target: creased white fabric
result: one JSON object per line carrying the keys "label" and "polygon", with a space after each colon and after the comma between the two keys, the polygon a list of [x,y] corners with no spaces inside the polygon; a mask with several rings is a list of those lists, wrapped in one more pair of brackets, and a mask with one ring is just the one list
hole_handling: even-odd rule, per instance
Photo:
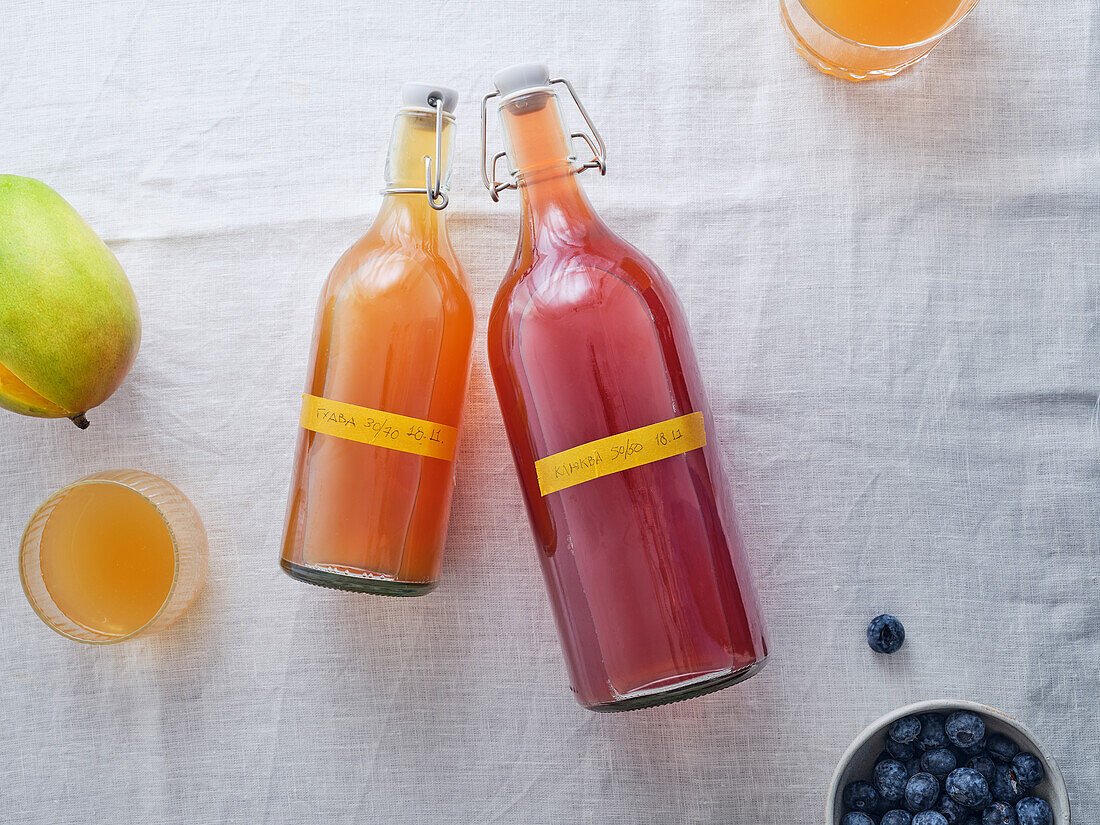
{"label": "creased white fabric", "polygon": [[[988,1],[921,66],[891,82],[853,86],[813,72],[789,47],[772,2],[273,2],[4,2],[0,15],[0,168],[54,185],[108,241],[130,275],[144,312],[144,346],[130,378],[87,430],[0,413],[0,820],[13,823],[820,823],[826,784],[840,752],[867,722],[904,702],[946,695],[983,700],[1025,719],[1060,760],[1081,823],[1100,822],[1100,504],[1100,10],[1094,0],[1041,4]],[[477,107],[496,68],[535,57],[574,82],[609,144],[610,174],[583,182],[606,219],[664,267],[684,298],[771,628],[772,660],[760,677],[710,697],[651,711],[598,717],[573,704],[484,359],[484,321],[514,248],[519,206],[513,193],[494,206],[479,183]],[[372,220],[399,83],[412,79],[451,83],[462,93],[450,222],[475,289],[480,322],[444,584],[427,599],[397,600],[346,595],[297,584],[277,570],[278,547],[315,300],[326,271]],[[116,466],[162,473],[191,496],[208,524],[212,553],[209,585],[190,615],[160,637],[98,650],[53,635],[31,613],[17,583],[16,544],[37,502],[73,478]],[[910,636],[894,658],[872,656],[862,636],[868,618],[886,610],[901,616]]]}

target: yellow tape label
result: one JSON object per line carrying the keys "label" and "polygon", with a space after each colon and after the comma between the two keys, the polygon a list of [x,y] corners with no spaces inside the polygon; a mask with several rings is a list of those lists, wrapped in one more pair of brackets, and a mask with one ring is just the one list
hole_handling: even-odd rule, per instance
{"label": "yellow tape label", "polygon": [[299,423],[301,427],[319,433],[380,447],[449,461],[453,460],[457,441],[457,429],[450,426],[304,394]]}
{"label": "yellow tape label", "polygon": [[597,440],[537,460],[535,466],[541,494],[544,496],[581,483],[674,456],[705,446],[706,436],[704,416],[700,411]]}

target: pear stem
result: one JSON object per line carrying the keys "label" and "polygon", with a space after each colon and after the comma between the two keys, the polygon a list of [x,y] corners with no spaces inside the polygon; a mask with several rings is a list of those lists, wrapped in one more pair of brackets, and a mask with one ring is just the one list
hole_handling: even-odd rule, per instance
{"label": "pear stem", "polygon": [[90,424],[84,413],[79,413],[69,418],[79,429],[84,430],[88,428]]}

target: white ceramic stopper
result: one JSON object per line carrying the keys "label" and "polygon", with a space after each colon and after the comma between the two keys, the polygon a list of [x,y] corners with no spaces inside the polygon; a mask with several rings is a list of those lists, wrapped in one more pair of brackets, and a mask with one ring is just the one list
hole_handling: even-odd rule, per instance
{"label": "white ceramic stopper", "polygon": [[493,78],[493,82],[500,94],[505,97],[529,89],[544,88],[549,85],[549,72],[546,64],[533,62],[513,65],[496,73]]}
{"label": "white ceramic stopper", "polygon": [[458,93],[453,89],[443,86],[420,83],[407,83],[402,86],[402,103],[403,107],[432,108],[430,101],[441,100],[445,112],[453,114],[458,101]]}

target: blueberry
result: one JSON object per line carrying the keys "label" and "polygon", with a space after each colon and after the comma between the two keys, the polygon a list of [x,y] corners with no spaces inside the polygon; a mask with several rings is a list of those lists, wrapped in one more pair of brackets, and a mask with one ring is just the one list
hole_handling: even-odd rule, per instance
{"label": "blueberry", "polygon": [[956,747],[959,752],[967,757],[971,757],[983,754],[986,750],[986,742],[984,738],[970,745]]}
{"label": "blueberry", "polygon": [[888,802],[896,802],[903,797],[908,778],[908,772],[906,768],[901,762],[894,760],[887,760],[876,765],[873,772],[873,784],[882,799]]}
{"label": "blueberry", "polygon": [[1023,795],[1023,790],[1018,784],[1014,773],[1009,765],[997,764],[993,776],[989,783],[992,796],[995,801],[1015,804]]}
{"label": "blueberry", "polygon": [[879,825],[911,825],[912,819],[911,814],[906,811],[899,809],[892,809],[884,814]]}
{"label": "blueberry", "polygon": [[915,744],[911,743],[898,743],[888,737],[884,742],[884,746],[887,752],[894,758],[903,762],[913,758],[917,753],[917,748]]}
{"label": "blueberry", "polygon": [[977,808],[982,806],[990,796],[989,786],[985,778],[976,769],[963,767],[956,769],[950,773],[945,781],[945,789],[948,795],[955,801],[969,808]]}
{"label": "blueberry", "polygon": [[924,753],[921,759],[922,770],[933,775],[942,780],[949,774],[958,767],[958,761],[955,755],[950,749],[941,748]]}
{"label": "blueberry", "polygon": [[948,825],[947,819],[940,813],[936,811],[927,810],[915,814],[912,820],[912,825]]}
{"label": "blueberry", "polygon": [[1010,739],[1005,735],[998,733],[994,733],[987,738],[986,743],[986,749],[993,760],[1004,763],[1010,762],[1019,750],[1018,746]]}
{"label": "blueberry", "polygon": [[947,719],[945,726],[946,735],[950,742],[957,747],[962,748],[970,747],[984,739],[985,735],[985,725],[982,719],[976,714],[969,711],[954,711]]}
{"label": "blueberry", "polygon": [[1033,788],[1043,780],[1045,773],[1041,762],[1034,754],[1027,752],[1021,752],[1014,757],[1011,764],[1013,773],[1019,786],[1025,789]]}
{"label": "blueberry", "polygon": [[879,804],[878,793],[870,783],[860,780],[847,784],[842,795],[842,799],[845,809],[870,814],[875,812]]}
{"label": "blueberry", "polygon": [[1016,803],[1016,814],[1019,825],[1052,825],[1053,817],[1050,805],[1045,801],[1036,797],[1028,797]]}
{"label": "blueberry", "polygon": [[992,778],[996,766],[990,757],[983,755],[972,757],[966,764],[966,766],[975,769],[985,777],[988,783]]}
{"label": "blueberry", "polygon": [[1004,802],[995,802],[985,809],[982,816],[981,825],[1018,825],[1017,815],[1014,807]]}
{"label": "blueberry", "polygon": [[916,742],[918,748],[922,751],[934,750],[945,747],[947,743],[944,717],[940,714],[931,713],[921,715],[922,730]]}
{"label": "blueberry", "polygon": [[906,762],[907,775],[912,776],[922,771],[921,762],[921,756],[915,756]]}
{"label": "blueberry", "polygon": [[969,811],[945,794],[942,794],[934,809],[942,814],[947,821],[948,825],[958,825],[964,821],[969,814]]}
{"label": "blueberry", "polygon": [[841,825],[875,825],[874,820],[866,813],[856,811],[845,814],[841,821]]}
{"label": "blueberry", "polygon": [[909,811],[914,813],[932,808],[939,796],[940,788],[939,782],[932,774],[920,772],[909,778],[904,793],[904,799],[906,807]]}
{"label": "blueberry", "polygon": [[891,760],[894,758],[886,751],[881,751],[875,760],[874,765],[877,765],[885,761]]}
{"label": "blueberry", "polygon": [[919,717],[915,715],[911,715],[894,721],[888,728],[888,734],[889,738],[898,743],[905,744],[915,742],[921,731],[921,722]]}
{"label": "blueberry", "polygon": [[905,638],[905,631],[900,621],[894,616],[887,614],[883,614],[872,619],[867,628],[867,641],[872,650],[879,653],[892,654],[901,648]]}

